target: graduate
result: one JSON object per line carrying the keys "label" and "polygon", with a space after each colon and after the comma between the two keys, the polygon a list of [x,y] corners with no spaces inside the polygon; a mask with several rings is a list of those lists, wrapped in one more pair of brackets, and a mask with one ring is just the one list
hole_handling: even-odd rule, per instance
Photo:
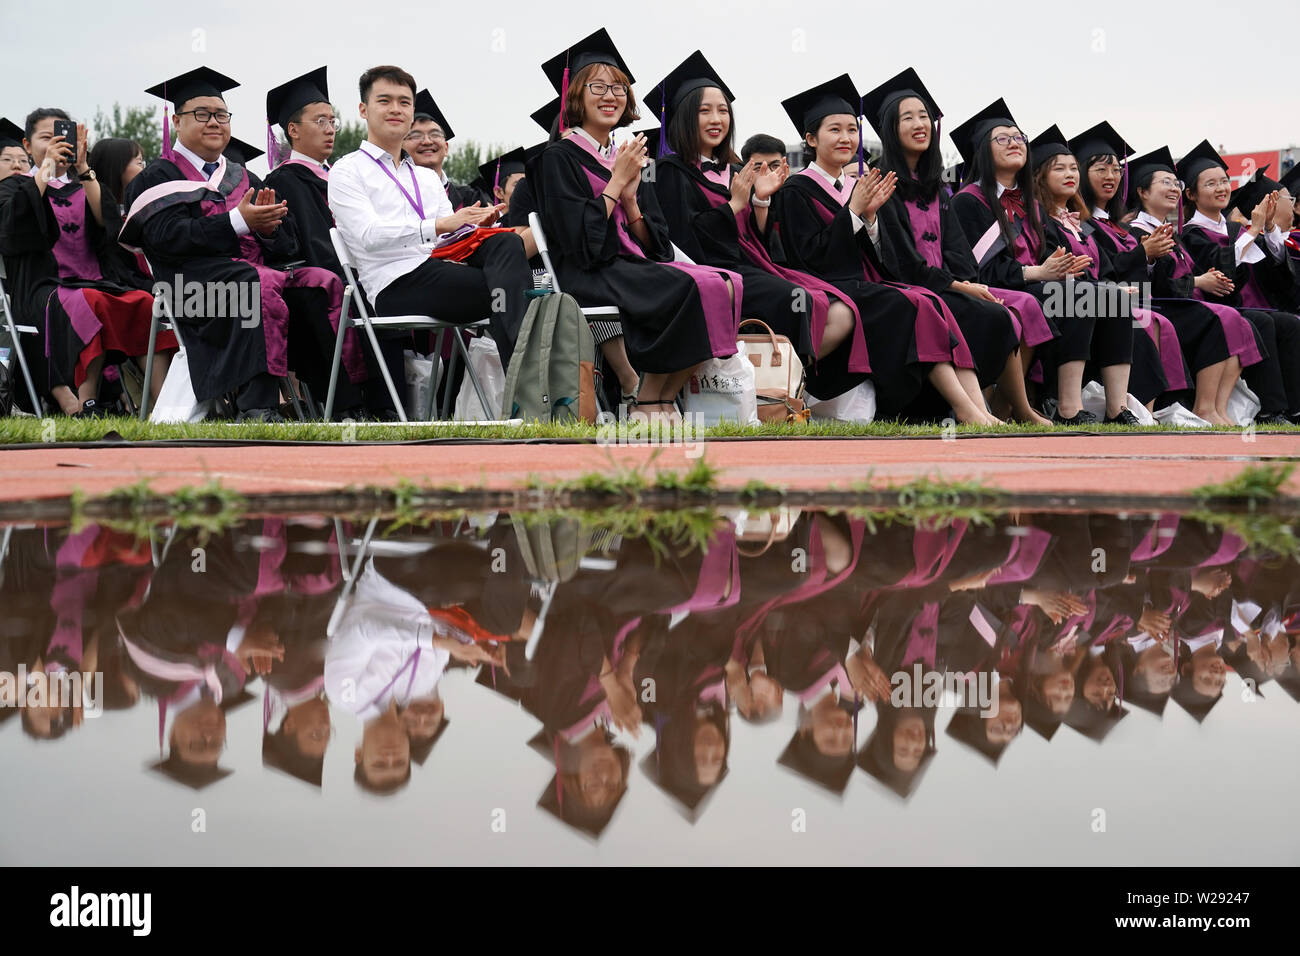
{"label": "graduate", "polygon": [[524,243],[525,253],[531,261],[538,256],[537,246],[528,223],[528,214],[536,209],[529,189],[525,190],[522,204],[516,206],[514,200],[526,178],[526,164],[542,152],[547,144],[542,143],[527,149],[518,147],[488,161],[479,166],[480,179],[491,185],[491,201],[504,207],[500,222],[519,233]]}
{"label": "graduate", "polygon": [[1248,375],[1247,380],[1261,401],[1257,423],[1272,424],[1300,421],[1300,320],[1295,314],[1275,309],[1266,291],[1279,273],[1290,274],[1284,233],[1273,224],[1277,198],[1270,192],[1252,210],[1246,226],[1224,216],[1231,200],[1231,183],[1226,164],[1208,141],[1202,141],[1178,162],[1175,168],[1178,179],[1184,184],[1182,241],[1199,273],[1215,268],[1231,281],[1233,287],[1222,291],[1203,289],[1208,298],[1239,308],[1259,331],[1268,355],[1276,357],[1277,365],[1261,363],[1261,372],[1255,379],[1262,386],[1257,390]]}
{"label": "graduate", "polygon": [[1294,221],[1294,202],[1288,187],[1267,177],[1268,165],[1257,171],[1231,194],[1229,209],[1244,221],[1249,222],[1254,209],[1266,201],[1271,201],[1274,212],[1268,224],[1269,247],[1280,237],[1285,258],[1262,273],[1264,291],[1272,306],[1295,314],[1300,308],[1300,263],[1287,246]]}
{"label": "graduate", "polygon": [[[1092,345],[1093,363],[1106,391],[1107,421],[1136,426],[1139,421],[1123,404],[1130,391],[1149,409],[1166,390],[1187,388],[1187,376],[1172,324],[1157,314],[1132,304],[1139,287],[1117,284],[1117,280],[1134,277],[1119,275],[1108,257],[1100,251],[1087,220],[1090,214],[1078,191],[1080,175],[1078,163],[1059,128],[1054,125],[1030,142],[1035,197],[1044,213],[1044,237],[1050,247],[1063,248],[1088,264],[1065,289],[1070,302],[1093,301],[1089,312],[1097,317]],[[1062,320],[1073,318],[1074,309],[1068,309]],[[1135,333],[1138,326],[1146,331],[1145,335]]]}
{"label": "graduate", "polygon": [[1131,260],[1133,268],[1148,268],[1156,303],[1175,325],[1185,360],[1196,378],[1192,412],[1213,424],[1236,424],[1227,415],[1227,401],[1244,369],[1249,381],[1258,380],[1259,366],[1265,361],[1259,335],[1249,320],[1233,307],[1207,300],[1200,290],[1231,282],[1213,267],[1197,276],[1192,260],[1169,218],[1178,208],[1180,192],[1171,154],[1165,146],[1127,161],[1129,199],[1138,209],[1129,227],[1121,226],[1111,213],[1124,204],[1118,176],[1106,159],[1110,150],[1124,151],[1114,138],[1108,142],[1078,143],[1075,155],[1087,154],[1089,164],[1082,191],[1085,198],[1091,193],[1098,204],[1106,200],[1110,212],[1094,207],[1094,220],[1099,224],[1095,236],[1102,246],[1112,242],[1117,261]]}
{"label": "graduate", "polygon": [[879,169],[897,175],[897,197],[882,208],[882,224],[900,265],[903,280],[937,291],[954,314],[974,354],[981,385],[987,387],[997,382],[996,414],[1043,425],[1051,423],[1031,407],[1026,393],[1023,355],[1054,336],[1036,299],[1026,292],[990,288],[976,281],[978,270],[969,245],[951,208],[951,197],[943,182],[943,167],[936,129],[942,114],[915,71],[910,68],[863,96],[865,116],[881,140],[883,148]]}
{"label": "graduate", "polygon": [[[69,119],[61,109],[39,109],[28,116],[24,146],[37,161],[28,175],[12,176],[0,182],[0,252],[5,258],[7,286],[17,316],[40,329],[45,356],[29,363],[39,388],[51,395],[65,414],[92,418],[112,411],[98,403],[102,366],[121,362],[127,357],[143,357],[147,352],[153,305],[149,279],[117,252],[115,239],[122,222],[116,197],[102,187],[89,163],[86,126],[78,124],[75,144],[53,134],[55,121]],[[173,333],[164,332],[157,339],[151,391],[156,398],[177,345]]]}
{"label": "graduate", "polygon": [[653,185],[644,174],[650,162],[645,135],[638,134],[618,145],[613,134],[639,118],[631,73],[603,28],[550,59],[542,67],[562,99],[562,138],[548,146],[536,159],[530,177],[545,227],[559,286],[583,305],[618,305],[628,359],[642,375],[636,394],[624,394],[629,406],[648,416],[677,421],[676,397],[695,369],[711,359],[735,355],[743,293],[743,277],[729,270],[674,261],[671,240]]}
{"label": "graduate", "polygon": [[286,273],[267,263],[292,260],[297,250],[297,235],[285,201],[278,199],[257,177],[223,155],[231,138],[230,115],[223,93],[239,84],[203,66],[146,90],[170,103],[176,112],[177,140],[172,144],[165,111],[163,154],[131,182],[126,199],[128,213],[118,240],[129,249],[142,251],[155,271],[154,280],[165,285],[201,283],[210,294],[214,288],[257,291],[251,313],[247,294],[226,295],[218,315],[193,315],[184,298],[171,304],[184,335],[195,397],[202,402],[239,390],[236,402],[241,420],[279,421],[280,379],[288,375],[289,306],[284,295],[287,288],[324,288],[333,310],[339,308],[343,288],[336,276],[308,268]]}
{"label": "graduate", "polygon": [[26,174],[31,167],[31,159],[23,145],[25,137],[24,130],[6,118],[0,117],[0,181],[14,174]]}
{"label": "graduate", "polygon": [[426,88],[416,94],[414,115],[411,129],[403,143],[415,164],[433,170],[438,176],[455,211],[467,206],[489,206],[493,204],[492,197],[473,184],[463,185],[452,182],[442,170],[449,153],[449,144],[456,134]]}
{"label": "graduate", "polygon": [[[1044,305],[1066,277],[1081,275],[1090,263],[1061,246],[1050,248],[1044,236],[1042,211],[1034,196],[1027,135],[1016,125],[1005,102],[999,98],[950,133],[966,163],[964,185],[951,202],[978,263],[980,279],[991,286],[1028,291]],[[1084,367],[1090,356],[1101,367],[1126,367],[1132,355],[1132,336],[1126,320],[1123,333],[1110,327],[1122,323],[1110,322],[1094,349],[1094,336],[1099,322],[1095,316],[1045,316],[1057,335],[1041,357],[1045,384],[1056,396],[1042,403],[1056,423],[1072,425],[1095,424],[1096,417],[1082,408]],[[1125,392],[1108,389],[1107,416],[1119,414]]]}
{"label": "graduate", "polygon": [[[897,175],[873,169],[865,173],[858,121],[859,94],[847,73],[786,99],[782,104],[815,160],[798,174],[789,176],[773,197],[767,225],[767,241],[773,260],[830,281],[853,299],[862,321],[880,416],[886,418],[907,414],[928,382],[961,423],[996,424],[1000,421],[987,411],[969,349],[954,318],[941,299],[927,290],[885,281],[896,277],[886,265],[892,254],[875,215],[893,193]],[[835,385],[822,386],[833,395],[857,385],[865,376],[842,367],[830,369],[830,355],[818,372]],[[851,176],[856,161],[859,177]]]}

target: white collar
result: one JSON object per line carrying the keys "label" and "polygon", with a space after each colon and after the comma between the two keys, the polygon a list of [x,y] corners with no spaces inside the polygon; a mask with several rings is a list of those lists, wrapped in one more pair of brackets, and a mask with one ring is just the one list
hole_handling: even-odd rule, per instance
{"label": "white collar", "polygon": [[[63,174],[48,181],[57,183],[70,184],[72,181],[69,175],[70,170],[66,170]],[[26,173],[22,174],[23,175],[34,178],[39,169],[37,165],[32,165]]]}
{"label": "white collar", "polygon": [[388,151],[368,140],[364,140],[360,145],[360,149],[372,157],[381,161],[386,160],[396,168],[401,165],[410,165],[413,169],[415,166],[409,154],[402,152],[401,164],[393,164],[392,156]]}
{"label": "white collar", "polygon": [[1220,219],[1217,221],[1211,219],[1198,210],[1190,219],[1189,223],[1205,226],[1220,234],[1226,234],[1228,227],[1227,220],[1220,213]]}
{"label": "white collar", "polygon": [[1134,224],[1142,224],[1151,226],[1153,230],[1165,224],[1164,220],[1158,219],[1143,209],[1137,215],[1134,220]]}
{"label": "white collar", "polygon": [[289,159],[291,161],[297,161],[317,166],[323,168],[325,164],[310,157],[296,150],[292,150]]}
{"label": "white collar", "polygon": [[1110,219],[1109,214],[1102,207],[1093,207],[1092,216],[1097,219],[1108,220]]}
{"label": "white collar", "polygon": [[815,160],[808,168],[821,176],[828,183],[832,185],[838,180],[843,184],[843,170],[841,169],[839,175],[834,175],[822,167]]}
{"label": "white collar", "polygon": [[[185,158],[193,167],[196,171],[202,174],[204,165],[208,162],[186,147],[179,140],[178,139],[173,146],[174,152]],[[219,156],[216,162],[221,164],[223,157]]]}
{"label": "white collar", "polygon": [[1009,188],[1005,186],[999,181],[997,184],[997,192],[996,194],[999,199],[1005,191]]}
{"label": "white collar", "polygon": [[571,128],[574,134],[582,137],[599,151],[602,156],[609,157],[612,153],[614,145],[614,141],[612,132],[610,136],[610,142],[608,146],[603,146],[590,134],[580,126],[576,126]]}

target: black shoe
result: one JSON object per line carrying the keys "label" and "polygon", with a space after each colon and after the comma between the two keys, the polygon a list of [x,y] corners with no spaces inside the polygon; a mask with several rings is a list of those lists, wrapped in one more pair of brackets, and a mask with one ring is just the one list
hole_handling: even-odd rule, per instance
{"label": "black shoe", "polygon": [[1110,424],[1120,424],[1130,426],[1140,427],[1142,423],[1137,418],[1126,406],[1122,406],[1117,416],[1104,418],[1105,423]]}
{"label": "black shoe", "polygon": [[240,411],[235,419],[236,423],[252,422],[267,423],[285,423],[289,421],[275,408],[255,408]]}
{"label": "black shoe", "polygon": [[114,414],[112,408],[100,405],[95,399],[84,400],[81,410],[71,417],[84,418],[99,418],[108,417]]}
{"label": "black shoe", "polygon": [[1282,413],[1262,413],[1256,417],[1255,422],[1258,425],[1269,426],[1293,424],[1292,420]]}
{"label": "black shoe", "polygon": [[1053,410],[1051,418],[1054,424],[1060,424],[1070,426],[1085,426],[1099,423],[1100,419],[1095,415],[1085,409],[1082,409],[1072,417],[1068,418],[1062,416],[1058,408]]}

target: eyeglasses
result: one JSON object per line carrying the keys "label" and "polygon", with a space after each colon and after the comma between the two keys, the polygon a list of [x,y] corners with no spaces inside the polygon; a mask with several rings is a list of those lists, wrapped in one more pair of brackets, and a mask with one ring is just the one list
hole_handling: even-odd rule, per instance
{"label": "eyeglasses", "polygon": [[993,142],[1004,148],[1014,143],[1023,146],[1028,142],[1027,138],[1022,134],[1015,134],[1011,135],[1003,134],[992,138]]}
{"label": "eyeglasses", "polygon": [[432,131],[424,132],[412,131],[404,138],[408,142],[420,142],[426,140],[430,142],[437,142],[445,140],[445,134],[438,131]]}
{"label": "eyeglasses", "polygon": [[193,115],[196,121],[204,125],[214,118],[221,125],[226,125],[230,123],[232,116],[231,112],[224,110],[220,110],[214,111],[206,109],[194,109],[194,110],[179,112],[175,114],[176,116],[189,115]]}
{"label": "eyeglasses", "polygon": [[1154,187],[1160,187],[1164,188],[1175,187],[1181,190],[1184,188],[1184,183],[1180,180],[1165,177],[1160,179],[1153,179],[1151,185]]}
{"label": "eyeglasses", "polygon": [[29,166],[29,161],[25,155],[21,156],[0,156],[0,162],[13,166]]}
{"label": "eyeglasses", "polygon": [[623,97],[627,95],[629,89],[626,85],[617,83],[609,84],[601,82],[593,82],[585,84],[586,88],[594,95],[599,96],[603,96],[606,92],[610,92],[616,97]]}
{"label": "eyeglasses", "polygon": [[1231,182],[1228,178],[1224,177],[1215,180],[1203,182],[1200,184],[1203,188],[1212,189],[1220,188],[1231,185]]}
{"label": "eyeglasses", "polygon": [[341,121],[336,117],[320,116],[312,122],[322,130],[329,128],[337,131],[341,129]]}

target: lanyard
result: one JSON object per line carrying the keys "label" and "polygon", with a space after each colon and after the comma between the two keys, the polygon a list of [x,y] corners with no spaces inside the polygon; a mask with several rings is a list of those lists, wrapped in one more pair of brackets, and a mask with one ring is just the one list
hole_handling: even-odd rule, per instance
{"label": "lanyard", "polygon": [[395,183],[406,199],[422,220],[425,218],[423,209],[422,200],[416,179],[413,166],[407,169],[410,174],[411,184],[415,192],[414,198],[405,188],[391,170],[378,158],[367,152],[366,155],[370,156],[389,178]]}

